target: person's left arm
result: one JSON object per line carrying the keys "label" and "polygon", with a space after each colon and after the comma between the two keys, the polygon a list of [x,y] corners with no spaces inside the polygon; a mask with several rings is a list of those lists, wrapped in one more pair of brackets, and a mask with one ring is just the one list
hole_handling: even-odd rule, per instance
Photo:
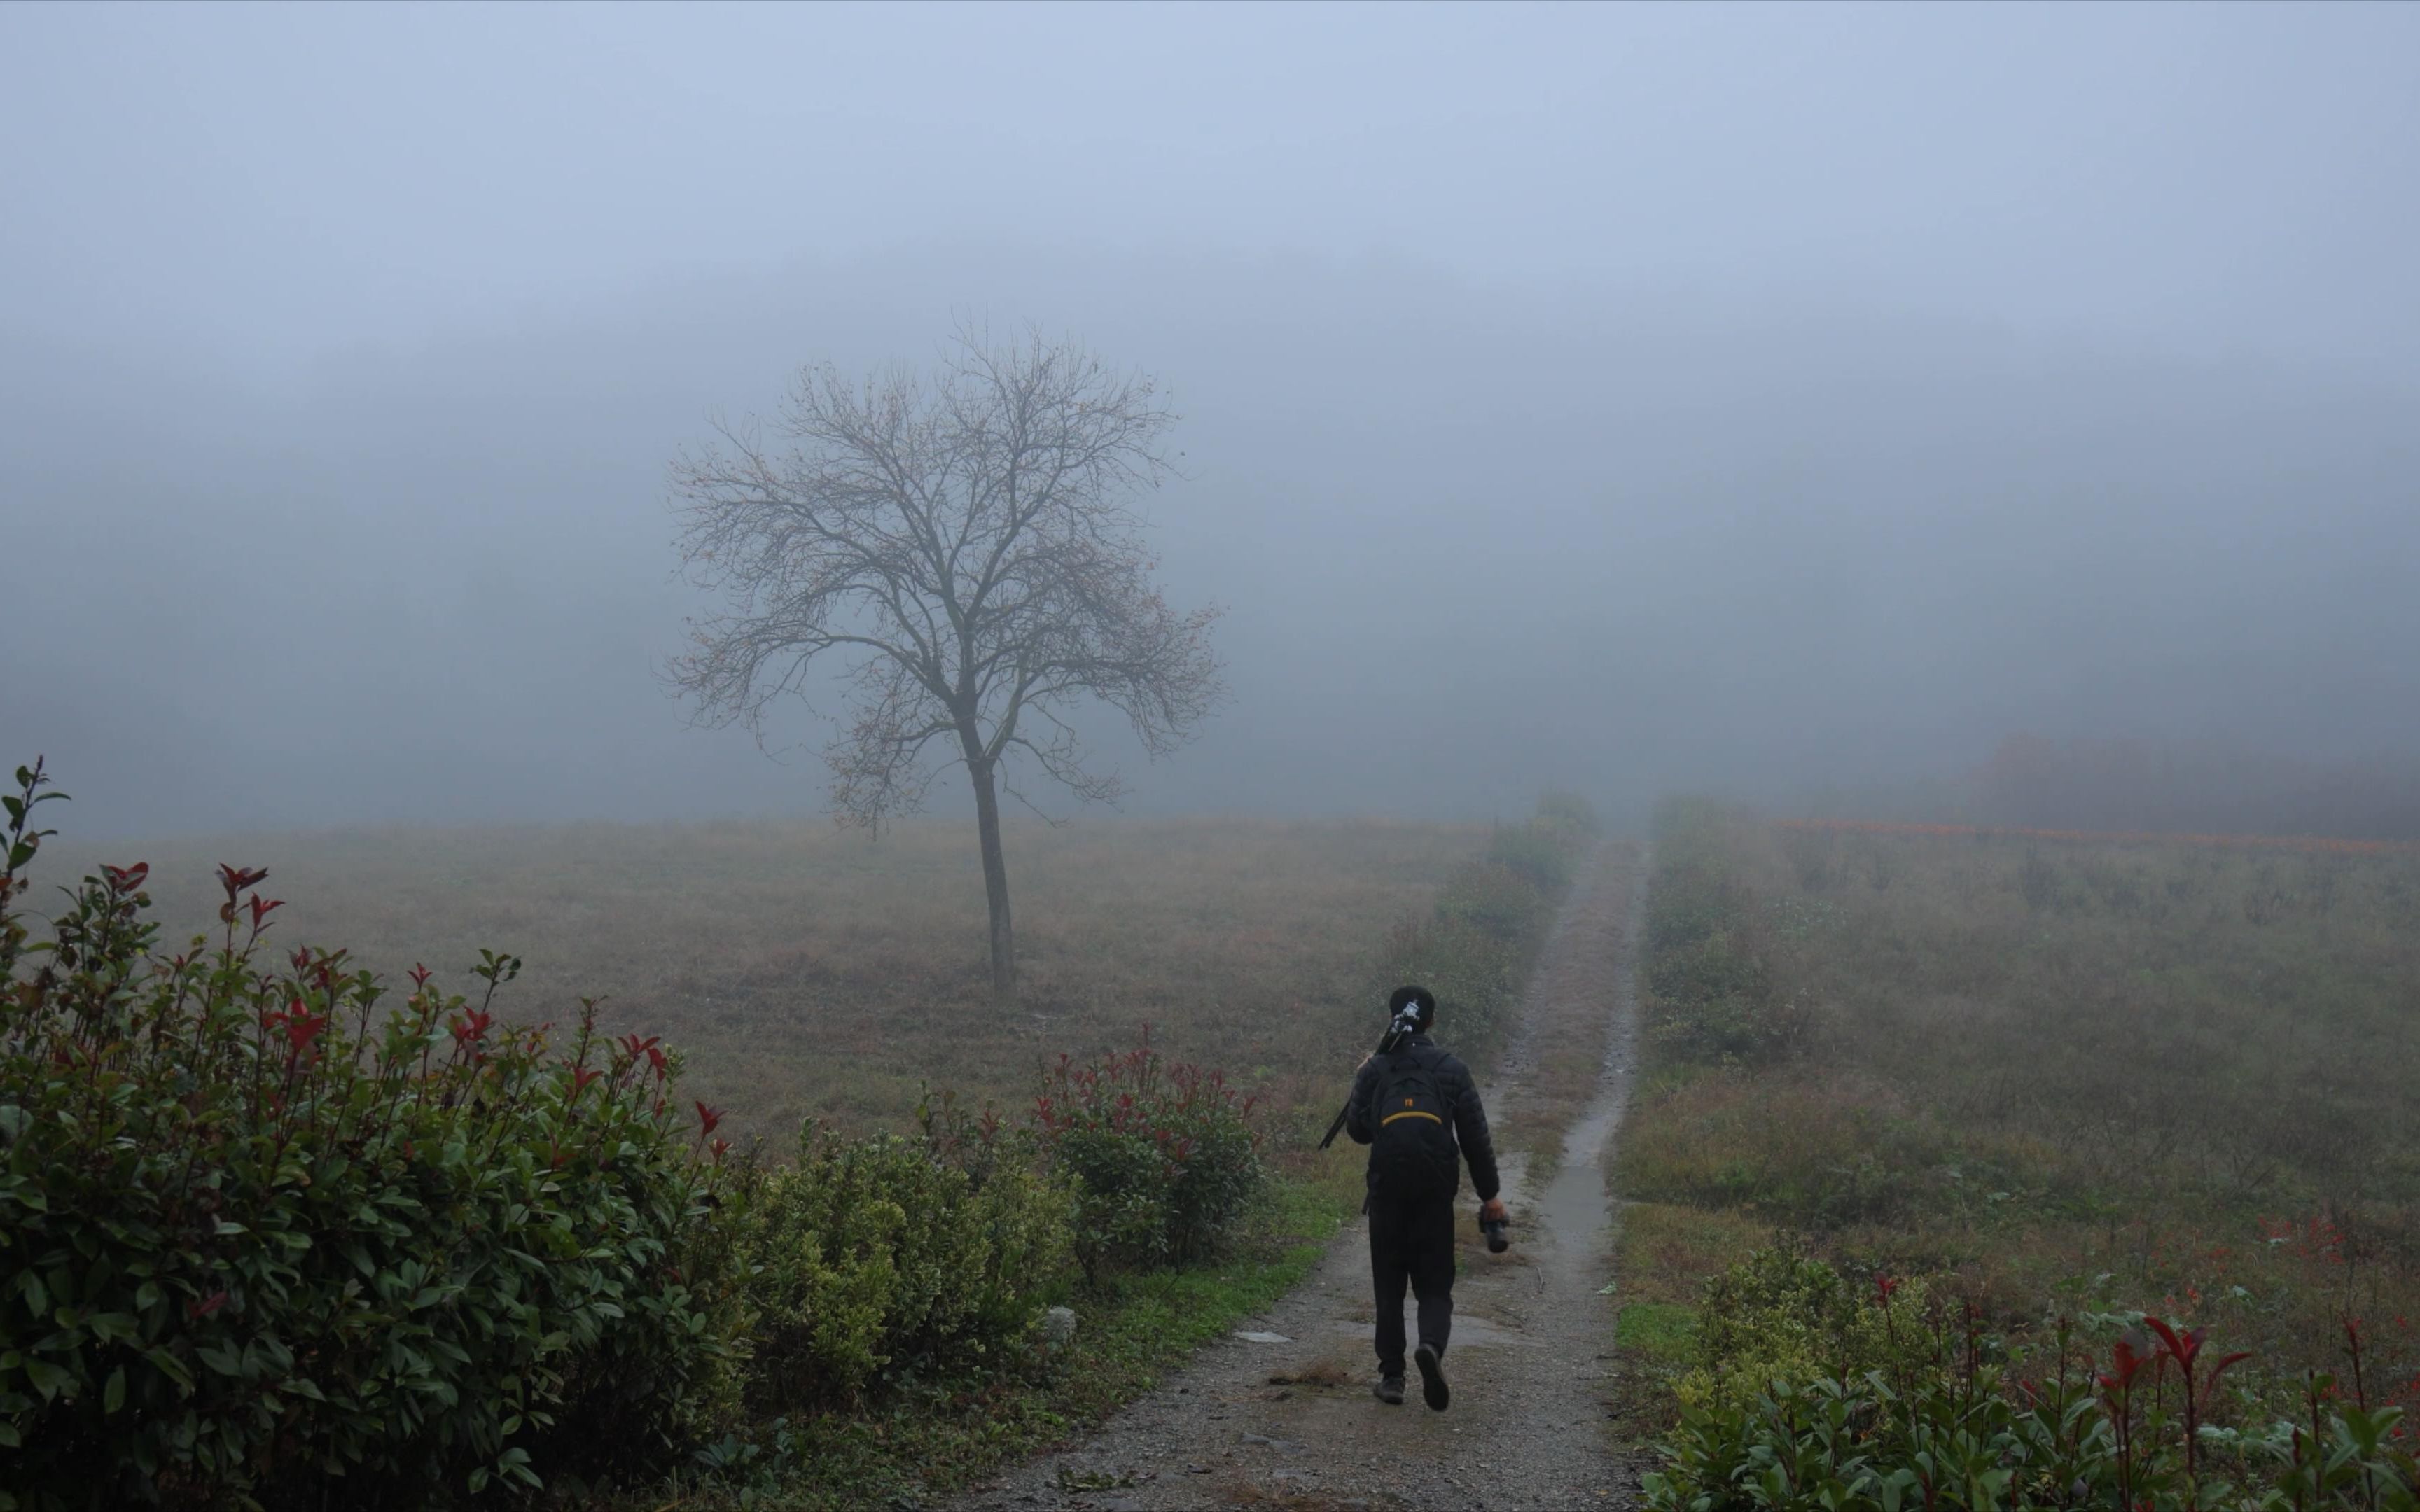
{"label": "person's left arm", "polygon": [[1457,1141],[1471,1172],[1474,1187],[1483,1203],[1496,1203],[1500,1188],[1497,1167],[1488,1123],[1476,1083],[1457,1059],[1453,1064],[1452,1112]]}

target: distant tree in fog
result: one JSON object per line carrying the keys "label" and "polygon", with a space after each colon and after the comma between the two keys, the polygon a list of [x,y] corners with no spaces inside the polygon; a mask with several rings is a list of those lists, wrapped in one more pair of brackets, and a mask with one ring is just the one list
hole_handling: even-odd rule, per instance
{"label": "distant tree in fog", "polygon": [[807,693],[811,669],[839,672],[845,732],[825,748],[837,816],[868,826],[919,808],[939,771],[963,765],[973,789],[990,919],[990,965],[995,991],[1015,991],[1015,953],[999,806],[1021,768],[1036,771],[1086,801],[1113,801],[1125,789],[1114,773],[1090,768],[1065,712],[1086,699],[1118,709],[1155,759],[1179,748],[1226,694],[1207,636],[1216,609],[1173,610],[1157,592],[1134,499],[1171,471],[1161,439],[1173,421],[1148,378],[1115,373],[1080,347],[1029,338],[1007,346],[965,330],[932,373],[893,368],[857,384],[826,364],[800,372],[772,429],[789,446],[768,451],[755,424],[719,427],[720,442],[676,459],[671,471],[682,560],[690,579],[723,599],[724,610],[691,624],[691,649],[671,661],[669,675],[701,724],[744,724],[758,733],[778,702]]}

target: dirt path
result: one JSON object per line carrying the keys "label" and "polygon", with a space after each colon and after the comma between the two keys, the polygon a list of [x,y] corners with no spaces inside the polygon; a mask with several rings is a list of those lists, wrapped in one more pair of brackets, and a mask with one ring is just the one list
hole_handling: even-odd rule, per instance
{"label": "dirt path", "polygon": [[1239,1331],[1282,1335],[1284,1343],[1231,1338],[1205,1350],[1077,1448],[1030,1465],[951,1504],[954,1512],[1019,1512],[1037,1507],[1117,1512],[1181,1508],[1563,1508],[1626,1504],[1633,1482],[1608,1442],[1603,1399],[1611,1334],[1606,1299],[1608,1224],[1603,1161],[1629,1088],[1635,1033],[1630,960],[1640,887],[1624,887],[1609,848],[1559,917],[1527,995],[1522,1032],[1487,1096],[1494,1116],[1521,1074],[1535,1026],[1563,1014],[1607,1015],[1606,1058],[1597,1096],[1568,1134],[1559,1167],[1542,1191],[1529,1190],[1517,1162],[1505,1164],[1505,1194],[1514,1218],[1514,1248],[1495,1257],[1479,1242],[1466,1181],[1460,1227],[1465,1245],[1447,1372],[1454,1392],[1451,1410],[1439,1415],[1420,1406],[1417,1378],[1404,1408],[1375,1402],[1366,1235],[1351,1227],[1307,1283]]}

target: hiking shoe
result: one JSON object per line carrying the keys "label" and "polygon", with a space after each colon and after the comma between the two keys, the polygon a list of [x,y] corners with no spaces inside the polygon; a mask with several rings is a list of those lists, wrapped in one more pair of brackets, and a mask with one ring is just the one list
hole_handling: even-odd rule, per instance
{"label": "hiking shoe", "polygon": [[1402,1405],[1404,1400],[1404,1383],[1402,1375],[1389,1375],[1381,1378],[1373,1389],[1373,1395],[1381,1401],[1389,1405]]}
{"label": "hiking shoe", "polygon": [[1414,1359],[1422,1379],[1424,1401],[1431,1410],[1442,1412],[1449,1407],[1450,1391],[1442,1371],[1439,1352],[1431,1345],[1423,1343],[1415,1350]]}

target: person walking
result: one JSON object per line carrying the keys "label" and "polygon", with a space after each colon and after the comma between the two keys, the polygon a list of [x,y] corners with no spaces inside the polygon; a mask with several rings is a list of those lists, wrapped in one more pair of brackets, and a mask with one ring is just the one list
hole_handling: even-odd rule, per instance
{"label": "person walking", "polygon": [[1453,1215],[1462,1163],[1467,1161],[1484,1223],[1505,1220],[1490,1133],[1478,1089],[1466,1066],[1429,1037],[1436,1017],[1436,999],[1425,987],[1407,985],[1395,990],[1388,1003],[1390,1021],[1412,1011],[1415,1026],[1388,1054],[1367,1056],[1357,1073],[1346,1114],[1346,1131],[1354,1142],[1371,1147],[1366,1181],[1380,1379],[1373,1392],[1380,1401],[1398,1406],[1404,1400],[1406,1282],[1418,1303],[1418,1343],[1412,1357],[1421,1375],[1424,1399],[1431,1410],[1446,1411],[1450,1395],[1442,1368],[1451,1323],[1451,1288],[1456,1270]]}

